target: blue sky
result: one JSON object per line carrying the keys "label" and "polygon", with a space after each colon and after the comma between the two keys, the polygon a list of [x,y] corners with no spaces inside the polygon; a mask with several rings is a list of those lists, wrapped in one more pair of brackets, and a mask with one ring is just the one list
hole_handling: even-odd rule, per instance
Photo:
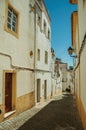
{"label": "blue sky", "polygon": [[69,0],[44,0],[46,6],[50,16],[51,20],[51,45],[54,49],[56,56],[56,57],[61,58],[62,62],[68,63],[69,67],[70,66],[73,64],[73,60],[68,54],[67,50],[70,45],[71,47],[71,14],[72,12],[77,10],[77,5],[74,5],[70,4]]}

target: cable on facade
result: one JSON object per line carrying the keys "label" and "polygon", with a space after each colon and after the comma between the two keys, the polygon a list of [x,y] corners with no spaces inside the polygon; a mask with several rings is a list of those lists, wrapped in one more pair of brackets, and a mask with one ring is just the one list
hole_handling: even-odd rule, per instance
{"label": "cable on facade", "polygon": [[13,65],[12,61],[12,57],[10,55],[0,52],[0,55],[2,55],[6,57],[10,58],[10,64],[11,68],[18,69],[16,70],[21,70],[34,71],[38,71],[41,72],[39,71],[51,73],[51,71],[38,69],[34,69],[23,67]]}
{"label": "cable on facade", "polygon": [[0,55],[2,55],[9,58],[10,60],[10,64],[11,68],[23,70],[34,71],[34,69],[23,67],[21,67],[13,65],[12,61],[12,57],[10,55],[0,52]]}

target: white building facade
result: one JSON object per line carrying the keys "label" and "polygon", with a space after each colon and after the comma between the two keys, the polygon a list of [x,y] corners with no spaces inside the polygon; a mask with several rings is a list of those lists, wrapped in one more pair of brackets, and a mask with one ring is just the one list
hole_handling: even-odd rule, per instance
{"label": "white building facade", "polygon": [[[26,0],[26,2],[23,1],[25,0],[21,0],[21,4],[20,5],[20,1],[6,0],[4,0],[0,2],[0,7],[1,11],[0,20],[1,20],[0,25],[0,78],[0,110],[1,108],[0,121],[2,121],[3,120],[11,114],[15,114],[14,115],[24,111],[31,107],[35,104],[34,81],[34,58],[33,54],[31,56],[31,52],[33,53],[34,47],[34,40],[33,42],[34,36],[34,23],[33,18],[34,20],[34,15],[31,15],[29,12],[30,8],[28,5],[28,0]],[[23,8],[25,8],[25,12],[24,10]]]}
{"label": "white building facade", "polygon": [[0,7],[1,11],[0,16],[0,122],[4,120],[10,115],[14,116],[30,108],[36,104],[34,103],[40,102],[40,101],[45,99],[49,99],[51,95],[51,82],[50,61],[50,42],[50,35],[51,31],[50,26],[50,19],[46,8],[43,2],[44,1],[35,1],[28,0],[24,1],[24,0],[19,1],[13,0],[4,0],[0,2]]}
{"label": "white building facade", "polygon": [[43,1],[40,1],[36,8],[36,25],[35,30],[36,34],[35,47],[35,75],[36,79],[35,77],[35,102],[38,103],[46,100],[51,98],[51,67],[50,69],[51,61],[51,33],[50,22],[50,18],[46,8]]}
{"label": "white building facade", "polygon": [[52,86],[51,91],[51,95],[54,96],[58,95],[58,96],[62,94],[62,73],[59,66],[61,59],[56,58],[55,55],[54,50],[55,49],[51,48],[51,88]]}
{"label": "white building facade", "polygon": [[[75,78],[76,92],[77,102],[81,119],[83,123],[84,129],[86,130],[86,66],[85,68],[86,64],[86,21],[85,23],[86,19],[86,0],[76,0],[75,3],[73,3],[73,0],[71,0],[71,2],[72,4],[78,4],[78,12],[75,13],[74,11],[72,21],[73,28],[72,26],[73,31],[72,33],[73,37],[71,38],[73,38],[72,47],[74,48],[77,55],[75,67],[74,66],[75,74]],[[74,40],[75,38],[75,42],[74,44]],[[75,32],[74,30],[75,28]]]}

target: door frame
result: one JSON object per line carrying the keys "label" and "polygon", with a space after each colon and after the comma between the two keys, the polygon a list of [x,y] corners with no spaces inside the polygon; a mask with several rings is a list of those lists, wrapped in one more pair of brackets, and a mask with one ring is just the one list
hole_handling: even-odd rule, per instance
{"label": "door frame", "polygon": [[2,98],[4,106],[3,107],[4,114],[6,114],[5,111],[5,74],[7,73],[11,73],[12,75],[12,111],[16,110],[16,73],[18,73],[14,70],[3,70],[3,86],[2,90],[3,94]]}

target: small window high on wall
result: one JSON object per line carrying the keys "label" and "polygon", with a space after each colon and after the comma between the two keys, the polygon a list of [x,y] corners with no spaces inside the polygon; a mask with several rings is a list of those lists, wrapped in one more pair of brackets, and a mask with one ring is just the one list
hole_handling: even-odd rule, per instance
{"label": "small window high on wall", "polygon": [[48,28],[48,38],[50,41],[50,32]]}

